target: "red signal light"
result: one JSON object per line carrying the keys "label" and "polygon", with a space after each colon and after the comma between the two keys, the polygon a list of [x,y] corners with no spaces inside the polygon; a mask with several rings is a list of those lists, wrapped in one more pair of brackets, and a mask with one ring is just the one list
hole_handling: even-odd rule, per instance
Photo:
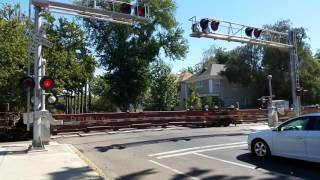
{"label": "red signal light", "polygon": [[137,7],[136,8],[136,16],[145,17],[145,7],[139,6]]}
{"label": "red signal light", "polygon": [[253,33],[256,38],[259,38],[262,32],[262,30],[260,29],[255,29]]}
{"label": "red signal light", "polygon": [[33,78],[28,76],[23,78],[20,80],[20,85],[22,89],[26,91],[26,90],[31,89],[33,89],[35,86],[35,82]]}
{"label": "red signal light", "polygon": [[52,78],[47,76],[44,76],[40,81],[40,85],[43,90],[51,90],[54,86],[54,82]]}
{"label": "red signal light", "polygon": [[212,30],[214,31],[218,30],[220,22],[218,21],[212,21],[210,25]]}

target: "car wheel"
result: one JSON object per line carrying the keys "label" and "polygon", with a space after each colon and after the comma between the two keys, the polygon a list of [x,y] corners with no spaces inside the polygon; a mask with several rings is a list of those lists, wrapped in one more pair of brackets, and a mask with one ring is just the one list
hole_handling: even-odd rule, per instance
{"label": "car wheel", "polygon": [[260,139],[256,140],[255,140],[252,146],[252,152],[253,152],[255,156],[263,158],[270,156],[270,150],[266,142]]}

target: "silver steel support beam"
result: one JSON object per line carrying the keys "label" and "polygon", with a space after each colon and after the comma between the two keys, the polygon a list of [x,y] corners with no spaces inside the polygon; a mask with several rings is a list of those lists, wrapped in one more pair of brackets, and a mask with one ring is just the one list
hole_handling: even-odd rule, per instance
{"label": "silver steel support beam", "polygon": [[195,37],[200,38],[202,37],[221,40],[244,43],[256,45],[271,47],[278,48],[287,51],[290,49],[294,48],[292,47],[294,46],[286,44],[270,41],[268,41],[260,39],[254,39],[243,37],[235,36],[226,34],[216,33],[208,33],[198,32],[194,32],[190,34],[191,37]]}
{"label": "silver steel support beam", "polygon": [[[103,20],[108,21],[117,22],[121,22],[125,24],[132,24],[135,22],[139,22],[145,24],[151,23],[150,22],[149,15],[149,11],[146,11],[146,16],[144,17],[132,15],[114,11],[114,9],[111,11],[88,7],[76,5],[57,2],[53,1],[43,0],[32,0],[33,4],[36,6],[38,6],[46,8],[51,12],[66,14],[78,16],[93,19]],[[148,7],[147,10],[149,10]]]}
{"label": "silver steel support beam", "polygon": [[[41,101],[42,95],[41,97],[40,78],[42,73],[40,69],[42,62],[41,55],[42,47],[41,43],[40,45],[39,43],[35,53],[34,54],[35,58],[34,69],[35,82],[34,95],[34,112],[39,111],[40,111],[41,105]],[[32,146],[35,148],[43,148],[42,138],[41,133],[41,125],[42,127],[41,117],[38,117],[34,116],[33,127],[33,139]],[[41,26],[42,24],[41,7],[35,6],[35,34],[40,33]]]}
{"label": "silver steel support beam", "polygon": [[[291,82],[292,100],[295,116],[299,116],[300,114],[300,105],[296,92],[297,88],[300,88],[300,86],[297,82],[298,76],[297,67],[296,65],[298,60],[297,55],[294,48],[290,49],[290,67],[291,71],[290,74]],[[294,45],[294,39],[296,38],[295,33],[294,31],[289,31],[288,35],[289,39],[289,45]]]}

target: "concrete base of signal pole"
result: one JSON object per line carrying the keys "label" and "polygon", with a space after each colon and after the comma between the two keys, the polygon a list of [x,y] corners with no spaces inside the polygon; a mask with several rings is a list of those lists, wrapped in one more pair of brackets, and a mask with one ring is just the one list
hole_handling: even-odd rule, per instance
{"label": "concrete base of signal pole", "polygon": [[278,124],[278,117],[277,108],[273,106],[269,106],[268,109],[268,126],[271,127],[276,127]]}
{"label": "concrete base of signal pole", "polygon": [[44,149],[44,145],[45,145],[49,144],[51,135],[50,131],[50,127],[51,121],[50,123],[50,118],[47,117],[48,111],[46,110],[41,110],[43,111],[39,111],[35,112],[34,116],[33,127],[34,125],[33,131],[33,135],[32,148],[37,149]]}

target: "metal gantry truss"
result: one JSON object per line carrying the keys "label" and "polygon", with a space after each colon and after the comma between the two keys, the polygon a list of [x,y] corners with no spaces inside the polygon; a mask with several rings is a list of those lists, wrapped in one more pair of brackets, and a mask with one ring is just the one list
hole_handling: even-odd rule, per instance
{"label": "metal gantry truss", "polygon": [[[296,95],[296,91],[300,86],[298,71],[298,61],[296,39],[296,34],[293,29],[286,33],[282,32],[274,31],[269,29],[257,28],[250,26],[227,21],[214,19],[210,18],[203,18],[210,22],[215,24],[213,28],[202,29],[200,25],[201,20],[198,22],[195,16],[189,19],[192,23],[191,29],[192,29],[191,37],[202,38],[202,37],[217,40],[222,40],[232,42],[237,42],[249,44],[275,48],[280,49],[286,51],[290,53],[290,64],[291,70],[290,77],[291,75],[292,98],[293,106],[296,117],[299,115],[301,110],[300,103],[300,97]],[[255,29],[260,31],[259,36],[249,36],[245,33],[247,28]]]}
{"label": "metal gantry truss", "polygon": [[[80,1],[75,4],[63,3],[55,1],[43,0],[32,0],[32,5],[44,8],[50,12],[70,15],[87,18],[91,19],[95,19],[112,22],[131,25],[135,22],[146,24],[150,23],[150,10],[149,6],[145,5],[133,4],[132,9],[133,11],[129,13],[124,13],[120,12],[120,8],[119,7],[123,4],[132,5],[129,3],[119,1],[109,0],[90,0]],[[134,14],[135,11],[138,11],[138,8],[143,8],[144,12],[144,16],[139,16]],[[110,7],[107,9],[101,8],[101,5]]]}
{"label": "metal gantry truss", "polygon": [[219,29],[216,31],[211,30],[207,32],[201,32],[200,21],[197,21],[195,16],[189,19],[192,23],[192,28],[193,32],[189,35],[192,37],[196,37],[200,38],[202,37],[230,41],[244,43],[252,44],[257,45],[273,47],[285,50],[288,50],[294,46],[287,44],[289,43],[283,43],[288,41],[288,33],[279,32],[266,29],[258,28],[263,31],[259,38],[255,38],[254,36],[250,37],[246,36],[245,31],[246,28],[251,26],[235,23],[227,21],[207,18],[210,22],[214,21],[219,22]]}

